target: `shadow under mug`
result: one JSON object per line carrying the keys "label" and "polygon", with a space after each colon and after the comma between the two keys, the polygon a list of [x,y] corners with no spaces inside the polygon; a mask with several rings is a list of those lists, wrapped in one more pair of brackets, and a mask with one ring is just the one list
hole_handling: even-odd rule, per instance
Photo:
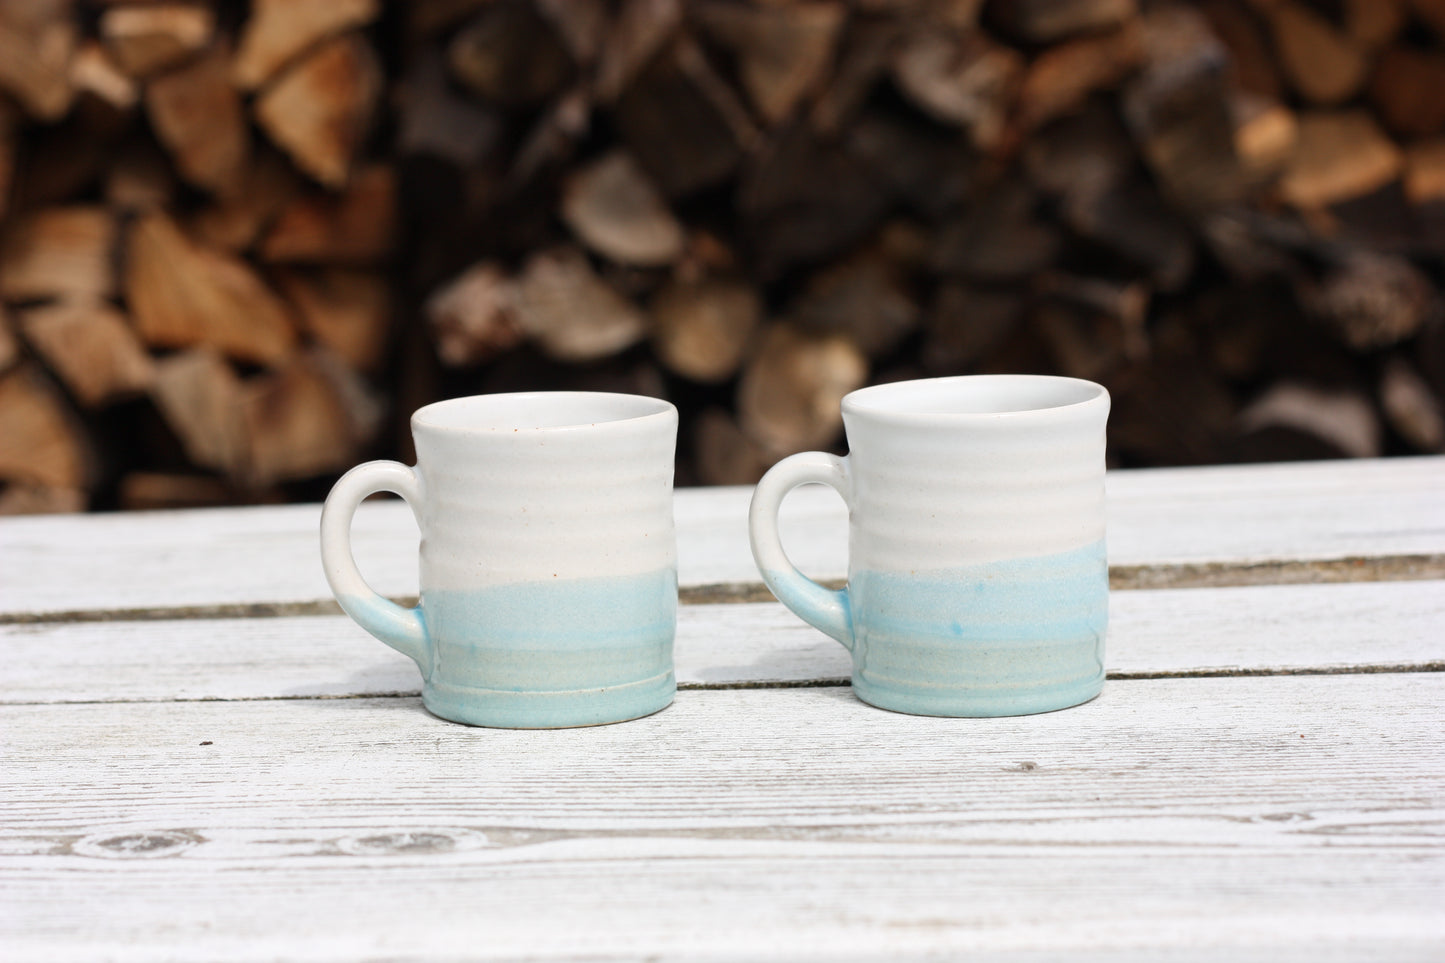
{"label": "shadow under mug", "polygon": [[[474,725],[515,728],[570,727],[618,722],[655,713],[674,699],[673,647],[678,599],[672,486],[678,414],[670,403],[643,396],[590,392],[534,392],[476,396],[439,402],[419,409],[410,420],[418,458],[415,468],[384,460],[359,465],[340,479],[327,497],[321,520],[321,555],[329,584],[345,612],[372,635],[413,659],[422,673],[424,705],[438,717]],[[408,501],[420,529],[420,603],[410,610],[383,598],[365,583],[351,553],[350,524],[360,501],[378,491],[394,492]]]}
{"label": "shadow under mug", "polygon": [[[841,401],[849,456],[812,452],[786,457],[767,473],[754,491],[749,523],[753,555],[767,585],[785,606],[851,650],[853,692],[871,705],[902,712],[944,716],[1003,716],[1051,711],[1089,701],[1103,689],[1109,575],[1105,547],[1105,427],[1111,399],[1103,386],[1069,377],[986,375],[899,382],[856,390]],[[813,481],[837,489],[850,511],[848,585],[842,591],[830,591],[802,575],[785,555],[777,530],[777,512],[787,491]]]}

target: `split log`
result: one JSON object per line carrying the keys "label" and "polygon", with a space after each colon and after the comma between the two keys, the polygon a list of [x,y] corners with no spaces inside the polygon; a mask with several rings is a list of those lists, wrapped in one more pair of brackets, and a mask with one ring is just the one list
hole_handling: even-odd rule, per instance
{"label": "split log", "polygon": [[54,304],[26,309],[18,313],[19,327],[27,342],[61,380],[80,404],[87,407],[97,407],[127,396],[144,393],[154,379],[154,364],[123,315],[111,305],[98,301],[63,301]]}
{"label": "split log", "polygon": [[689,13],[715,43],[727,49],[734,56],[743,87],[760,116],[771,127],[786,120],[803,100],[817,90],[829,68],[846,14],[840,3],[811,1],[782,6],[751,6],[708,0],[690,6]]}
{"label": "split log", "polygon": [[129,472],[120,479],[118,489],[118,501],[122,509],[132,511],[146,511],[208,507],[232,504],[237,500],[237,492],[220,479],[206,475],[151,472]]}
{"label": "split log", "polygon": [[305,195],[297,197],[283,207],[259,244],[259,253],[263,260],[280,263],[359,264],[375,263],[388,257],[396,238],[396,182],[394,172],[389,166],[377,164],[358,169],[345,191],[338,195]]}
{"label": "split log", "polygon": [[312,272],[286,271],[277,273],[279,289],[295,308],[303,329],[318,343],[326,347],[355,370],[374,375],[381,373],[390,339],[392,311],[390,286],[386,278],[370,272],[331,268]]}
{"label": "split log", "polygon": [[181,64],[204,49],[210,43],[215,27],[214,13],[208,7],[185,4],[157,4],[155,5],[110,7],[102,13],[99,23],[100,34],[119,67],[133,77],[141,78]]}
{"label": "split log", "polygon": [[1385,52],[1379,60],[1370,84],[1370,97],[1386,126],[1397,133],[1408,136],[1432,135],[1445,131],[1445,56],[1435,52],[1422,52],[1403,47],[1393,47]]}
{"label": "split log", "polygon": [[230,81],[229,52],[221,44],[193,62],[153,78],[146,85],[145,100],[152,126],[161,143],[170,151],[183,178],[198,187],[224,196],[240,189],[251,154],[250,131],[239,96]]}
{"label": "split log", "polygon": [[1150,167],[1170,201],[1183,210],[1202,211],[1238,200],[1247,184],[1233,149],[1233,127],[1230,111],[1230,94],[1224,70],[1228,55],[1201,14],[1186,6],[1165,6],[1150,11],[1144,18],[1144,41],[1149,63],[1125,88],[1123,98],[1124,115]]}
{"label": "split log", "polygon": [[1349,346],[1359,351],[1365,351],[1397,343],[1415,334],[1437,308],[1438,293],[1425,275],[1404,258],[1354,249],[1327,269],[1319,281],[1303,281],[1297,289],[1301,304],[1309,312],[1335,329]]}
{"label": "split log", "polygon": [[357,153],[369,129],[382,85],[381,68],[369,43],[356,33],[332,39],[281,74],[257,99],[254,112],[258,123],[278,146],[285,150],[300,169],[327,187],[339,189],[347,185]]}
{"label": "split log", "polygon": [[595,79],[595,89],[602,102],[612,103],[656,54],[668,44],[682,20],[682,8],[680,0],[622,0],[612,22],[601,51]]}
{"label": "split log", "polygon": [[893,65],[893,75],[901,91],[918,106],[942,121],[964,126],[976,147],[987,151],[1000,145],[1024,67],[1023,57],[1011,48],[990,42],[980,32],[954,36],[930,30],[920,32],[909,38],[897,53]]}
{"label": "split log", "polygon": [[246,482],[252,486],[302,479],[346,468],[355,462],[361,445],[370,438],[379,422],[380,408],[355,376],[343,364],[327,362],[323,356],[311,353],[298,356],[282,369],[248,380],[243,387],[240,408],[247,453]]}
{"label": "split log", "polygon": [[94,458],[83,430],[58,390],[32,365],[23,365],[0,377],[0,479],[46,487],[85,491],[90,486]]}
{"label": "split log", "polygon": [[424,311],[436,343],[437,353],[443,363],[455,367],[475,365],[486,361],[517,346],[525,337],[515,318],[515,285],[497,263],[485,261],[473,265],[457,277],[437,289],[426,302]]}
{"label": "split log", "polygon": [[204,343],[240,360],[272,365],[290,354],[297,340],[285,306],[246,263],[226,253],[199,245],[186,237],[168,216],[156,210],[143,216],[130,228],[125,279],[126,296],[139,334],[148,344],[159,347],[184,347]]}
{"label": "split log", "polygon": [[947,282],[939,286],[925,314],[924,321],[925,337],[920,357],[926,370],[931,375],[950,375],[975,371],[984,359],[997,353],[1000,347],[1020,329],[1025,307],[1024,297],[1012,291],[980,288],[956,282]]}
{"label": "split log", "polygon": [[198,239],[208,244],[235,252],[248,251],[289,203],[301,193],[302,181],[289,164],[274,149],[262,147],[246,171],[241,188],[232,196],[214,198],[191,217],[187,226]]}
{"label": "split log", "polygon": [[774,461],[759,445],[742,432],[730,414],[719,408],[710,408],[705,410],[693,421],[690,432],[693,443],[693,455],[700,483],[707,485],[753,485],[758,481]]}
{"label": "split log", "polygon": [[250,15],[244,25],[232,69],[232,75],[237,86],[248,91],[261,88],[295,57],[319,42],[344,31],[371,23],[379,13],[378,0],[252,0]]}
{"label": "split log", "polygon": [[1269,6],[1268,12],[1277,50],[1285,72],[1295,90],[1312,103],[1327,106],[1337,105],[1353,97],[1362,87],[1368,74],[1368,60],[1352,38],[1311,8],[1295,0],[1278,0]]}
{"label": "split log", "polygon": [[200,468],[216,470],[234,479],[242,474],[247,460],[245,432],[241,414],[242,384],[229,364],[217,353],[209,348],[202,347],[180,352],[158,361],[151,396],[164,421],[180,443],[190,463]]}
{"label": "split log", "polygon": [[762,304],[753,286],[745,281],[729,277],[705,277],[693,280],[676,279],[662,288],[653,299],[650,306],[653,350],[668,370],[694,381],[713,384],[725,381],[737,371],[752,335],[762,315]]}
{"label": "split log", "polygon": [[902,272],[879,251],[870,249],[822,270],[811,277],[801,293],[789,306],[786,316],[802,328],[816,332],[842,334],[848,337],[870,358],[881,358],[892,352],[918,325],[919,313]]}
{"label": "split log", "polygon": [[682,228],[643,172],[624,151],[615,151],[574,173],[564,186],[560,203],[560,213],[573,232],[592,250],[620,264],[643,266],[658,266],[673,263],[682,253],[684,241]]}
{"label": "split log", "polygon": [[1406,150],[1404,161],[1404,190],[1408,200],[1416,205],[1445,202],[1445,138],[1419,142]]}
{"label": "split log", "polygon": [[129,113],[139,101],[140,93],[136,81],[119,67],[101,44],[94,41],[87,41],[80,46],[73,55],[70,66],[70,77],[73,88],[78,96],[88,95],[96,98],[119,113]]}
{"label": "split log", "polygon": [[527,0],[497,0],[482,9],[478,15],[451,40],[447,53],[452,76],[469,92],[486,101],[506,107],[527,107],[542,103],[573,81],[575,67],[568,52],[553,26]]}
{"label": "split log", "polygon": [[1236,155],[1250,182],[1263,182],[1280,172],[1293,157],[1298,137],[1299,125],[1293,112],[1281,104],[1248,94],[1241,94],[1232,99],[1231,110],[1234,126],[1233,142]]}
{"label": "split log", "polygon": [[656,59],[620,94],[613,114],[619,132],[634,156],[668,197],[678,197],[718,183],[731,176],[760,135],[728,85],[718,77],[695,45],[681,38]]}
{"label": "split log", "polygon": [[75,206],[44,209],[15,219],[6,225],[0,245],[0,296],[12,302],[61,296],[75,298],[110,296],[115,290],[114,252],[116,237],[116,224],[112,213],[101,207]]}
{"label": "split log", "polygon": [[869,370],[865,356],[849,338],[838,335],[811,335],[789,324],[775,324],[765,331],[744,370],[738,386],[737,407],[741,429],[774,456],[829,447],[837,441],[842,425],[840,406],[843,395],[864,385]]}
{"label": "split log", "polygon": [[1445,452],[1445,410],[1428,385],[1409,363],[1398,357],[1387,362],[1381,377],[1379,389],[1380,402],[1386,419],[1395,432],[1418,451],[1428,453]]}
{"label": "split log", "polygon": [[1378,457],[1382,452],[1381,426],[1373,408],[1362,393],[1354,390],[1327,390],[1299,383],[1285,382],[1273,387],[1247,407],[1239,416],[1239,429],[1244,436],[1237,445],[1246,453],[1267,452],[1281,460],[1339,457]]}
{"label": "split log", "polygon": [[1104,34],[1071,40],[1043,51],[1029,63],[1018,92],[1015,122],[1026,132],[1077,109],[1090,94],[1097,90],[1113,88],[1145,61],[1145,53],[1142,30],[1138,21],[1130,21],[1118,29]]}
{"label": "split log", "polygon": [[1293,156],[1281,178],[1279,188],[1284,199],[1299,208],[1319,208],[1371,193],[1394,179],[1403,165],[1400,153],[1368,114],[1360,109],[1339,112],[1311,111],[1299,117],[1299,131]]}
{"label": "split log", "polygon": [[567,247],[541,251],[528,260],[518,280],[515,298],[515,317],[518,327],[550,357],[567,362],[585,362],[611,357],[645,338],[647,321],[635,305],[620,295],[594,272],[583,253],[574,248]]}
{"label": "split log", "polygon": [[1008,0],[990,4],[990,14],[1001,29],[1021,40],[1032,43],[1045,43],[1059,40],[1074,34],[1102,30],[1117,26],[1135,16],[1137,11],[1135,0]]}
{"label": "split log", "polygon": [[72,0],[33,0],[25,3],[12,2],[0,5],[0,90],[11,94],[31,117],[47,122],[58,120],[69,110],[73,95],[69,73],[70,61],[77,42],[77,25]]}
{"label": "split log", "polygon": [[11,483],[0,492],[0,516],[55,514],[73,513],[85,510],[88,500],[87,493],[78,489]]}

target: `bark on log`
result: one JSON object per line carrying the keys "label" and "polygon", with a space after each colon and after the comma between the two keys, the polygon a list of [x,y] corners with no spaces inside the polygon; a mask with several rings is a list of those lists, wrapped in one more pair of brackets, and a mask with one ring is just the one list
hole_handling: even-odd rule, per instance
{"label": "bark on log", "polygon": [[500,266],[492,262],[479,262],[437,289],[427,301],[424,310],[437,346],[437,353],[444,364],[456,367],[479,364],[517,346],[525,337],[515,318],[516,287]]}

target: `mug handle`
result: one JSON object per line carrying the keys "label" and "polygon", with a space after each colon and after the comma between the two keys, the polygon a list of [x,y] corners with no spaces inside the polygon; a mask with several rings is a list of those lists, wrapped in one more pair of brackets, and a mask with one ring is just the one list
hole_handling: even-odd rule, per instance
{"label": "mug handle", "polygon": [[368,585],[356,565],[351,548],[351,524],[359,503],[371,494],[384,491],[395,493],[407,501],[414,514],[421,497],[421,481],[414,469],[394,461],[379,460],[358,465],[340,478],[327,496],[322,512],[320,530],[322,562],[328,582],[342,608],[357,624],[384,643],[416,661],[424,678],[430,675],[430,646],[419,608],[405,608],[383,597]]}
{"label": "mug handle", "polygon": [[751,501],[749,523],[751,550],[764,582],[780,601],[802,619],[838,641],[851,651],[854,643],[848,588],[836,591],[825,588],[801,573],[787,557],[778,532],[778,514],[783,498],[796,487],[811,482],[823,483],[836,490],[851,510],[852,500],[848,458],[820,452],[806,452],[788,457],[775,464],[757,484]]}

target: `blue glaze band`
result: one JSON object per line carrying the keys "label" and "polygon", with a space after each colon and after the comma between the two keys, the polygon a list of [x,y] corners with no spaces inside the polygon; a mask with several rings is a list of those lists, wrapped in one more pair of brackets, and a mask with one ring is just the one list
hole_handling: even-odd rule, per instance
{"label": "blue glaze band", "polygon": [[[423,699],[428,709],[442,718],[475,725],[515,728],[551,728],[618,722],[654,713],[671,703],[676,688],[672,665],[677,593],[676,571],[670,569],[641,575],[533,582],[462,591],[425,590],[418,610],[426,640],[418,664],[424,678]],[[368,600],[347,598],[342,602],[350,614],[353,602],[363,609]]]}
{"label": "blue glaze band", "polygon": [[852,627],[853,686],[860,699],[879,707],[908,713],[951,716],[1004,716],[1050,711],[1076,705],[1098,696],[1104,681],[1104,647],[1108,616],[1108,570],[1103,540],[1076,550],[1053,555],[1005,560],[939,571],[897,572],[859,571],[852,574],[845,596]]}

